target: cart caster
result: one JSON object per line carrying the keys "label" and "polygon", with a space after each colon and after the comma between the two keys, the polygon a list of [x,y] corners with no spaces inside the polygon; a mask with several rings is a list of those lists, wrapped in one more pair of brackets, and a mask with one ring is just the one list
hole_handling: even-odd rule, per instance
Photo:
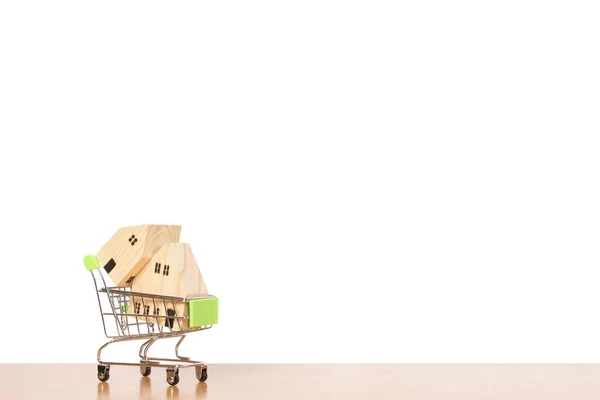
{"label": "cart caster", "polygon": [[197,379],[201,382],[205,382],[206,381],[208,377],[207,372],[207,367],[195,367],[196,371],[196,375]]}
{"label": "cart caster", "polygon": [[167,375],[166,379],[168,384],[173,386],[178,384],[179,382],[179,371],[177,368],[173,369],[169,367],[166,371]]}
{"label": "cart caster", "polygon": [[[142,366],[144,365],[140,366],[140,372],[142,376],[146,377],[150,375],[151,373],[151,367],[149,366]],[[142,364],[145,364],[143,363],[145,362],[141,361]]]}
{"label": "cart caster", "polygon": [[101,382],[105,382],[109,380],[110,376],[109,371],[110,373],[110,365],[98,365],[97,369],[98,369],[97,377]]}

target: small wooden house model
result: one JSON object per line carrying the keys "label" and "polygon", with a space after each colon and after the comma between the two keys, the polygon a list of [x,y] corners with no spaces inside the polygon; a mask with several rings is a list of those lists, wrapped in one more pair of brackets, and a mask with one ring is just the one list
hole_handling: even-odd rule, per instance
{"label": "small wooden house model", "polygon": [[[184,329],[190,326],[199,326],[216,323],[217,319],[216,297],[209,296],[207,288],[189,244],[179,243],[181,227],[173,225],[140,225],[120,228],[98,253],[96,257],[116,286],[123,287],[131,287],[132,295],[126,299],[128,312],[143,321],[155,323],[178,330]],[[214,301],[210,316],[201,308]],[[136,295],[136,293],[166,296],[160,299]],[[189,301],[177,301],[173,298],[195,299],[199,297],[210,297]]]}
{"label": "small wooden house model", "polygon": [[175,243],[179,242],[181,226],[169,225],[139,225],[135,226],[124,227],[118,230],[102,248],[98,253],[97,257],[100,263],[104,268],[115,285],[120,286],[131,286],[134,280],[137,275],[163,245],[170,243]]}
{"label": "small wooden house model", "polygon": [[[189,298],[208,296],[207,288],[189,244],[183,243],[167,243],[162,246],[136,276],[132,283],[132,292],[156,294],[166,296]],[[183,302],[151,299],[137,296],[132,298],[129,307],[133,307],[135,314],[150,315],[154,318],[147,318],[151,322],[157,322],[162,325],[182,329],[187,328],[187,321],[173,316],[182,317],[188,316],[187,304]]]}

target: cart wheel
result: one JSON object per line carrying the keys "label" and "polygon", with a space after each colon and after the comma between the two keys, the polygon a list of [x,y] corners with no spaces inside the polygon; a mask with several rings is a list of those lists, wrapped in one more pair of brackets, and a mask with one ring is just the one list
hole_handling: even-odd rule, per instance
{"label": "cart wheel", "polygon": [[173,369],[169,368],[165,371],[167,371],[167,382],[168,384],[173,386],[178,384],[179,382],[179,371],[177,368]]}
{"label": "cart wheel", "polygon": [[141,375],[145,377],[150,375],[151,373],[151,367],[149,366],[140,366],[140,371]]}
{"label": "cart wheel", "polygon": [[98,365],[98,370],[97,377],[101,382],[105,382],[109,380],[110,376],[109,372],[110,370],[110,366],[108,365]]}
{"label": "cart wheel", "polygon": [[208,377],[207,373],[207,369],[205,366],[204,368],[200,367],[196,367],[196,375],[197,379],[201,382],[205,382],[206,381]]}

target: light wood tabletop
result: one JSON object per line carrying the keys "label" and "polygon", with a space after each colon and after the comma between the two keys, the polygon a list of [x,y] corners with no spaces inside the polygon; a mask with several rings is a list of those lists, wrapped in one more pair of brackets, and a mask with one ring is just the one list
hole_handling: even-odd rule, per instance
{"label": "light wood tabletop", "polygon": [[600,398],[600,365],[493,365],[341,364],[217,364],[209,366],[209,379],[201,384],[196,380],[193,368],[180,370],[180,384],[171,387],[165,382],[165,369],[154,368],[150,377],[142,377],[136,367],[111,367],[109,382],[99,382],[96,377],[96,364],[0,364],[0,398],[7,399],[197,399],[427,399],[595,399]]}

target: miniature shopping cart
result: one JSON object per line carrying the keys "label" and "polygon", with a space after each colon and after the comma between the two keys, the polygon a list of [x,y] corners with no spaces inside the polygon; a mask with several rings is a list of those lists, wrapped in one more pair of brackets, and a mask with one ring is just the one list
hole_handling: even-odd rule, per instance
{"label": "miniature shopping cart", "polygon": [[[142,376],[149,376],[153,367],[166,368],[166,379],[168,384],[177,385],[179,381],[179,368],[195,367],[196,377],[202,383],[208,378],[206,363],[179,355],[179,347],[188,333],[209,329],[218,321],[218,299],[213,296],[187,298],[157,295],[146,293],[133,292],[130,287],[109,287],[106,283],[108,276],[95,256],[89,255],[83,260],[87,270],[92,273],[105,334],[110,340],[100,347],[97,353],[98,367],[97,378],[104,383],[110,378],[110,365],[139,366]],[[101,352],[113,343],[144,339],[139,351],[140,363],[106,361],[101,359]],[[148,356],[148,350],[157,340],[166,338],[180,338],[175,347],[175,358],[156,358]],[[167,314],[153,314],[150,310],[168,310]]]}

